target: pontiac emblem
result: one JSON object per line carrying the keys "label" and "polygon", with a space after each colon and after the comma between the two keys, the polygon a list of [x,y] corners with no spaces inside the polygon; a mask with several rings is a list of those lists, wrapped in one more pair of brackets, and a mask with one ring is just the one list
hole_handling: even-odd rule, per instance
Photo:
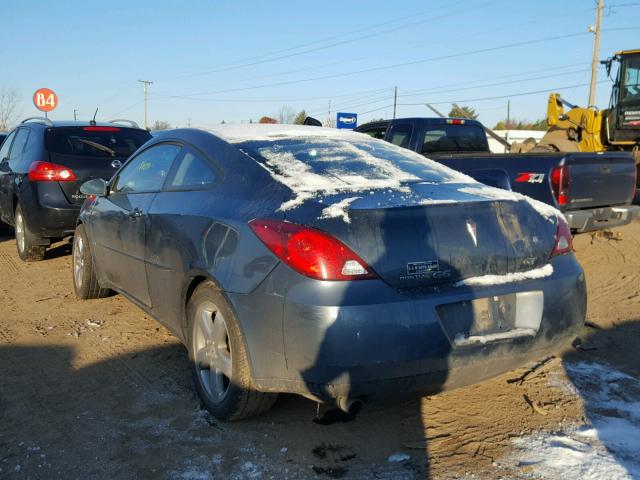
{"label": "pontiac emblem", "polygon": [[475,222],[471,220],[467,220],[466,223],[466,227],[469,234],[476,248],[478,244],[477,239],[477,227]]}

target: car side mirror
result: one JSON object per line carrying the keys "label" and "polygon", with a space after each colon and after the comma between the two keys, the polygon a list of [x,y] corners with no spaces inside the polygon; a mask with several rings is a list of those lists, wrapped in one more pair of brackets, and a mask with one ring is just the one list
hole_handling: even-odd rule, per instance
{"label": "car side mirror", "polygon": [[83,183],[80,187],[80,192],[86,195],[106,196],[107,192],[107,183],[104,179],[100,178],[96,178]]}

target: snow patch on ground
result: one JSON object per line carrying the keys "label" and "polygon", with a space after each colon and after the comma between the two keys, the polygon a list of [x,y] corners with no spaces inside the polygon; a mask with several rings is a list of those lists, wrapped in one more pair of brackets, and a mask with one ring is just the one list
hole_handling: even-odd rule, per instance
{"label": "snow patch on ground", "polygon": [[[640,477],[640,383],[638,379],[604,364],[585,362],[565,364],[565,369],[573,385],[567,387],[568,391],[575,391],[582,397],[590,424],[579,428],[574,427],[562,432],[517,438],[514,442],[518,451],[515,455],[518,466],[527,466],[536,478],[572,480],[595,480],[604,479],[631,480]],[[562,383],[555,377],[550,380],[555,385]]]}
{"label": "snow patch on ground", "polygon": [[342,200],[331,205],[323,210],[320,218],[323,219],[332,218],[336,218],[341,217],[346,223],[350,223],[350,219],[347,210],[349,205],[361,197],[350,197]]}
{"label": "snow patch on ground", "polygon": [[464,279],[455,283],[455,287],[468,286],[492,286],[528,280],[544,278],[553,274],[553,267],[550,263],[544,266],[536,269],[523,272],[519,272],[502,275],[486,275]]}

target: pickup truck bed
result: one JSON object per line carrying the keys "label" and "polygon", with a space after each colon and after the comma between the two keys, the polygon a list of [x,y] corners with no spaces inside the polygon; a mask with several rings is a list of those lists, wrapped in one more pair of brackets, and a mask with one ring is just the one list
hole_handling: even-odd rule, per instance
{"label": "pickup truck bed", "polygon": [[469,175],[477,180],[489,185],[512,190],[556,207],[563,212],[573,231],[580,233],[627,224],[640,215],[640,207],[631,205],[636,193],[636,167],[632,156],[625,152],[587,153],[566,153],[556,152],[513,154],[490,154],[483,126],[475,120],[428,118],[407,118],[364,124],[356,130],[423,154],[427,157]]}

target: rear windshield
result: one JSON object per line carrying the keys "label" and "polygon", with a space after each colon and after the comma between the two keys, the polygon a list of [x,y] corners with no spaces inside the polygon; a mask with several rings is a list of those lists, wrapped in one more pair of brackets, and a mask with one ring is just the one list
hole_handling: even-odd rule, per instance
{"label": "rear windshield", "polygon": [[486,152],[488,149],[488,144],[484,130],[480,127],[476,125],[451,125],[444,124],[438,125],[428,126],[425,132],[422,145],[422,154],[441,152]]}
{"label": "rear windshield", "polygon": [[46,136],[47,148],[51,153],[69,155],[91,157],[128,157],[147,141],[151,138],[150,134],[144,130],[114,127],[73,127],[53,128],[48,130]]}
{"label": "rear windshield", "polygon": [[368,139],[359,135],[357,140],[318,137],[277,139],[273,141],[253,141],[236,144],[240,149],[262,164],[278,179],[289,185],[293,180],[299,188],[306,190],[331,190],[337,188],[353,189],[353,187],[372,188],[398,185],[403,182],[424,181],[435,183],[457,181],[461,180],[456,172],[412,152],[379,140]]}

